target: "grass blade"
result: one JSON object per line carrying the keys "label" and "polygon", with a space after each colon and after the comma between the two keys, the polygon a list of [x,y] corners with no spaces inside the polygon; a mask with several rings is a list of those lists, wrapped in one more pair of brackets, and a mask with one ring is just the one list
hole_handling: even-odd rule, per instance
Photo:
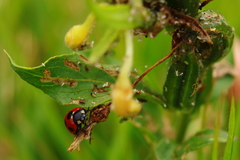
{"label": "grass blade", "polygon": [[233,146],[234,140],[235,124],[235,105],[234,98],[232,98],[231,105],[230,114],[228,128],[229,129],[228,132],[228,138],[224,154],[224,160],[231,160],[232,158]]}

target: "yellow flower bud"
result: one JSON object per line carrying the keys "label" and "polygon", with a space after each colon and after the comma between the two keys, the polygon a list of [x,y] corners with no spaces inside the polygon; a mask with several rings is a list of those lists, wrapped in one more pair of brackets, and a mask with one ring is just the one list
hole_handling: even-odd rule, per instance
{"label": "yellow flower bud", "polygon": [[141,105],[138,101],[133,99],[133,90],[132,85],[128,76],[123,72],[122,71],[119,75],[115,85],[112,89],[111,96],[112,94],[112,108],[119,116],[126,117],[131,117],[137,115],[141,110]]}
{"label": "yellow flower bud", "polygon": [[73,50],[77,50],[76,51],[84,49],[84,47],[90,44],[87,42],[89,34],[89,32],[91,29],[93,25],[95,19],[93,14],[90,14],[87,18],[85,22],[83,24],[79,25],[74,25],[67,33],[65,37],[65,42],[67,46]]}

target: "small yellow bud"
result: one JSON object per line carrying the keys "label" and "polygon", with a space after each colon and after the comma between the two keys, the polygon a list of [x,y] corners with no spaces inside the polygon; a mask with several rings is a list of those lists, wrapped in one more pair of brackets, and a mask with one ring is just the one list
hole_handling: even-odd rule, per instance
{"label": "small yellow bud", "polygon": [[128,91],[120,90],[116,89],[112,90],[112,97],[113,99],[112,104],[113,102],[112,106],[113,112],[114,110],[117,114],[118,115],[124,117],[131,117],[137,115],[141,110],[141,104],[136,100],[132,99],[132,97],[128,97],[131,95],[127,93],[129,92]]}
{"label": "small yellow bud", "polygon": [[65,37],[65,42],[67,46],[73,50],[77,50],[76,51],[84,49],[84,47],[90,44],[87,42],[89,34],[89,32],[91,29],[93,25],[95,17],[94,19],[94,16],[91,14],[90,14],[84,23],[80,25],[74,25],[67,33]]}
{"label": "small yellow bud", "polygon": [[116,83],[116,84],[113,88],[111,93],[112,97],[112,108],[119,116],[126,117],[131,117],[137,115],[141,110],[141,105],[138,101],[133,99],[133,89],[131,85],[130,81],[127,77],[123,76],[125,77],[119,77],[119,78]]}
{"label": "small yellow bud", "polygon": [[134,116],[138,114],[141,110],[142,108],[140,103],[139,102],[139,101],[132,99],[131,102],[129,109],[129,116]]}

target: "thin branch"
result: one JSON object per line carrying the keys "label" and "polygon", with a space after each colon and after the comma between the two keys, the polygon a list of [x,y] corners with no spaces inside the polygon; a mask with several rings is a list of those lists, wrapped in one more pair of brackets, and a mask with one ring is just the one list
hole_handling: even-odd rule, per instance
{"label": "thin branch", "polygon": [[135,81],[132,85],[134,88],[138,82],[147,74],[154,68],[163,62],[170,57],[171,57],[175,50],[180,46],[181,42],[179,43],[172,49],[170,53],[165,56],[164,58],[160,59],[160,60],[150,67],[137,79]]}
{"label": "thin branch", "polygon": [[214,0],[205,0],[201,2],[200,1],[199,9],[202,10],[202,8],[208,4],[210,2]]}

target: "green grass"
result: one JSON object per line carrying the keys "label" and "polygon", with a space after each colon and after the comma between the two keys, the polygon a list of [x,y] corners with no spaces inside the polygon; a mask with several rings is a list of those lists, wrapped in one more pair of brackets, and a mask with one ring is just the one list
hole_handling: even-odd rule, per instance
{"label": "green grass", "polygon": [[[10,54],[17,64],[27,66],[37,66],[52,56],[62,54],[73,52],[64,45],[64,35],[71,26],[83,22],[89,12],[83,0],[67,0],[63,1],[49,0],[34,1],[28,0],[4,0],[0,2],[0,107],[0,154],[2,160],[18,159],[31,160],[49,159],[54,160],[64,159],[107,160],[119,160],[123,159],[128,160],[140,160],[148,158],[153,145],[152,141],[145,140],[141,131],[128,122],[119,123],[120,118],[116,114],[111,113],[107,121],[96,126],[93,131],[93,138],[91,146],[87,141],[82,142],[81,147],[81,152],[76,151],[69,153],[66,151],[74,137],[66,130],[63,122],[63,118],[66,112],[75,106],[61,106],[41,91],[28,84],[19,77],[11,68],[7,57],[2,50],[4,49]],[[141,74],[145,69],[145,65],[150,66],[170,51],[171,37],[162,32],[159,36],[154,39],[146,39],[142,42],[135,41],[135,60],[134,65]],[[222,13],[230,24],[234,26],[236,31],[236,36],[240,36],[240,22],[237,13],[240,7],[240,2],[237,0],[230,1],[220,0],[211,2],[206,8],[214,9]],[[161,87],[165,79],[165,72],[167,67],[164,63],[152,71],[145,79],[151,86],[161,91]],[[240,136],[240,105],[236,103],[236,119],[235,136]],[[237,160],[240,156],[240,145],[239,141],[233,141],[232,159]],[[226,104],[224,111],[221,122],[223,123],[228,121],[230,111]],[[94,32],[91,38],[97,41],[102,34],[100,25]],[[123,46],[121,42],[117,49],[116,57],[120,59],[123,54]],[[212,153],[206,152],[205,159],[210,159]],[[211,112],[207,112],[206,118],[212,117]],[[228,130],[227,127],[221,124],[222,129]],[[215,113],[217,113],[217,106],[213,106]],[[224,149],[219,146],[220,152],[224,152]],[[150,104],[143,107],[152,107]]]}

